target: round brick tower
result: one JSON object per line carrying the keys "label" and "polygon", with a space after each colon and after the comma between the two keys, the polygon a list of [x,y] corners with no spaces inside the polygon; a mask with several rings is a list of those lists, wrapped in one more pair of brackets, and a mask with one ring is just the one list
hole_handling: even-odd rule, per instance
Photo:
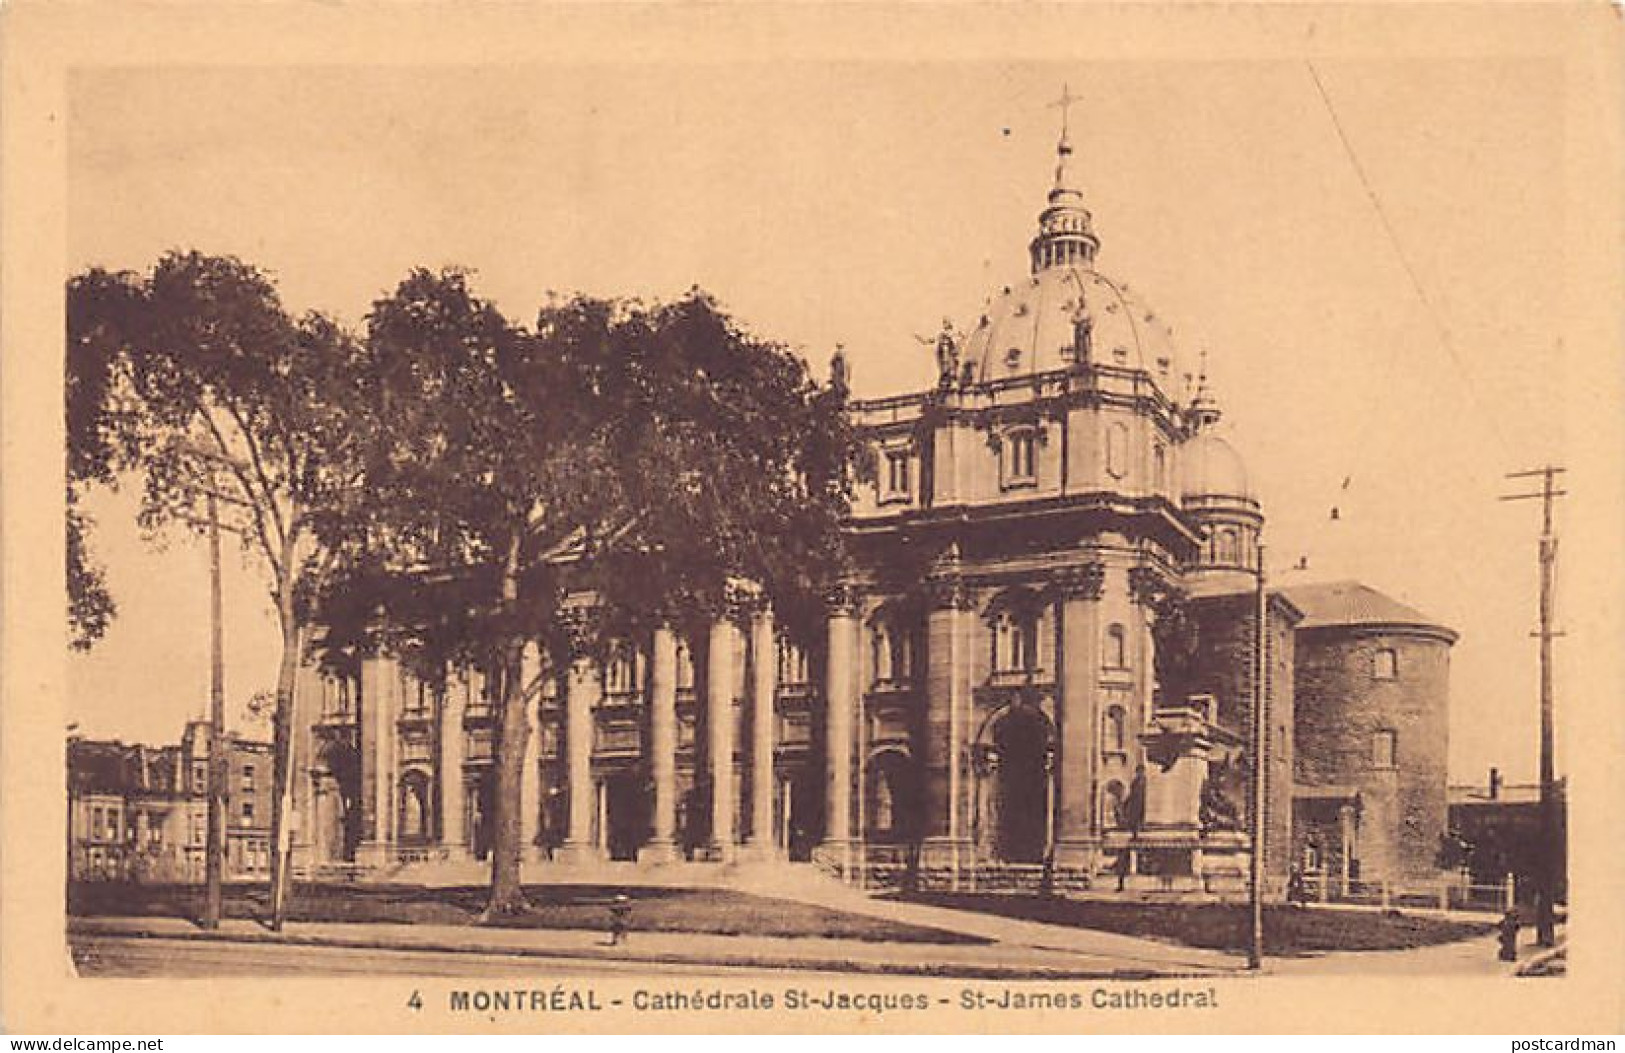
{"label": "round brick tower", "polygon": [[1297,630],[1295,723],[1297,791],[1294,847],[1305,867],[1362,881],[1399,880],[1434,876],[1440,840],[1446,829],[1449,651],[1458,636],[1448,628],[1366,586],[1352,582],[1292,587],[1285,594],[1305,615]]}

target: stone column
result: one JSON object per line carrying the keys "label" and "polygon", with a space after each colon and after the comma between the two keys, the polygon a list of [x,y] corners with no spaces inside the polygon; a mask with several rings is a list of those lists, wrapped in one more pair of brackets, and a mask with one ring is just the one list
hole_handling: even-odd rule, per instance
{"label": "stone column", "polygon": [[465,810],[463,765],[465,752],[464,711],[469,689],[466,675],[447,678],[441,703],[438,776],[440,793],[439,802],[440,838],[443,851],[451,859],[467,858],[468,848],[464,827]]}
{"label": "stone column", "polygon": [[540,690],[536,682],[541,674],[544,662],[539,646],[532,642],[525,644],[521,657],[519,682],[511,697],[526,707],[527,736],[520,799],[522,860],[540,860],[542,851],[540,844],[542,796],[540,762],[541,755]]}
{"label": "stone column", "polygon": [[970,731],[966,728],[972,671],[971,610],[974,603],[954,564],[937,572],[928,584],[930,608],[927,618],[926,717],[922,745],[923,862],[949,866],[955,876],[970,834],[965,818],[971,804],[964,763]]}
{"label": "stone column", "polygon": [[749,845],[752,856],[767,858],[775,854],[773,822],[776,781],[774,752],[775,746],[776,639],[772,612],[764,605],[755,612],[751,625],[752,682],[751,797],[751,826]]}
{"label": "stone column", "polygon": [[707,736],[711,783],[711,829],[706,854],[713,861],[726,862],[734,858],[735,783],[734,776],[735,727],[734,694],[738,674],[735,668],[739,638],[737,629],[725,614],[713,622],[709,630],[706,676],[707,700]]}
{"label": "stone column", "polygon": [[651,713],[649,754],[654,785],[654,795],[651,838],[639,851],[639,861],[668,862],[677,860],[675,819],[677,803],[676,765],[677,735],[675,700],[676,686],[676,639],[671,629],[662,626],[653,633],[649,688]]}
{"label": "stone column", "polygon": [[363,813],[363,841],[358,852],[358,862],[377,867],[391,861],[395,784],[393,745],[396,734],[394,708],[398,667],[392,659],[380,656],[363,660],[361,670],[361,725],[359,739],[361,750]]}
{"label": "stone column", "polygon": [[852,774],[853,733],[857,700],[855,659],[858,637],[857,597],[850,587],[842,586],[833,591],[827,623],[828,642],[825,684],[826,720],[826,757],[825,846],[837,852],[844,865],[849,864],[851,845]]}
{"label": "stone column", "polygon": [[1097,561],[1063,569],[1057,579],[1061,600],[1061,648],[1056,791],[1059,798],[1055,860],[1059,866],[1087,866],[1098,835],[1094,801],[1097,786],[1100,656],[1099,651],[1101,634],[1099,606],[1106,569]]}
{"label": "stone column", "polygon": [[302,663],[296,672],[291,723],[290,789],[293,807],[289,815],[290,842],[294,867],[301,871],[320,858],[314,849],[322,835],[317,819],[315,783],[318,761],[316,749],[317,735],[314,726],[322,714],[323,680],[318,667]]}
{"label": "stone column", "polygon": [[593,827],[596,792],[593,783],[591,759],[593,750],[595,710],[599,700],[602,686],[597,665],[588,654],[577,654],[572,663],[566,685],[566,766],[568,794],[568,829],[559,853],[560,861],[576,863],[597,859],[597,853],[593,843]]}

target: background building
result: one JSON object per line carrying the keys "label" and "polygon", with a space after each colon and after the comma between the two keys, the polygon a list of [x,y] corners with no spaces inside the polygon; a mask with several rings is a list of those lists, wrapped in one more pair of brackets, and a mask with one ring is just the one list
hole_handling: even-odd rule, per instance
{"label": "background building", "polygon": [[[134,880],[159,883],[203,881],[205,867],[209,725],[201,721],[188,722],[177,745],[154,746],[72,738],[68,741],[69,821],[69,874],[75,880]],[[224,738],[227,755],[227,854],[224,872],[228,878],[261,878],[269,873],[269,836],[272,772],[270,743],[242,739],[230,733]]]}

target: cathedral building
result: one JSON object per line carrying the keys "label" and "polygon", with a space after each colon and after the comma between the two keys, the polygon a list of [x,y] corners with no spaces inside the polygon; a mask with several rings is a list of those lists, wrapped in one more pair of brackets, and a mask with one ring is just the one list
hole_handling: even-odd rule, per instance
{"label": "cathedral building", "polygon": [[[852,506],[847,535],[859,571],[831,594],[824,623],[807,635],[776,624],[770,603],[747,593],[713,625],[620,642],[605,659],[578,658],[550,678],[533,706],[522,797],[525,851],[539,865],[619,860],[644,862],[772,860],[951,887],[1164,890],[1233,894],[1246,888],[1253,778],[1263,776],[1265,867],[1279,889],[1293,867],[1351,882],[1429,874],[1445,823],[1449,630],[1358,583],[1258,590],[1263,509],[1207,383],[1181,357],[1169,326],[1131,286],[1096,267],[1102,244],[1071,172],[1071,146],[1063,129],[1053,181],[1029,245],[1029,271],[994,291],[982,316],[962,333],[947,322],[936,342],[935,383],[924,390],[850,403],[879,469]],[[385,867],[486,856],[494,779],[493,712],[478,674],[432,690],[382,656],[342,681],[304,674],[295,749],[295,866]],[[1264,766],[1255,764],[1253,699],[1263,698]]]}

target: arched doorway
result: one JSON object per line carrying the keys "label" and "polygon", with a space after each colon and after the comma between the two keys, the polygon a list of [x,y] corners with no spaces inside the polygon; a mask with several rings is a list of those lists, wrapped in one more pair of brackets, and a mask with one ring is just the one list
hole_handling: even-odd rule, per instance
{"label": "arched doorway", "polygon": [[998,858],[1006,862],[1039,863],[1047,853],[1050,827],[1049,763],[1050,731],[1048,721],[1040,712],[1029,707],[1016,707],[1007,711],[992,727],[992,742],[995,765],[993,792],[994,820],[994,845]]}
{"label": "arched doorway", "polygon": [[430,794],[430,777],[422,770],[414,769],[406,772],[401,778],[397,819],[398,841],[407,844],[423,844],[429,842],[431,834],[429,800]]}
{"label": "arched doorway", "polygon": [[885,844],[906,844],[913,840],[920,827],[918,781],[915,767],[911,758],[902,750],[889,748],[875,752],[866,766],[865,819],[865,838],[870,841]]}
{"label": "arched doorway", "polygon": [[360,776],[360,755],[353,745],[342,739],[330,739],[317,746],[318,763],[327,770],[315,772],[316,841],[320,858],[335,862],[353,862],[361,839]]}
{"label": "arched doorway", "polygon": [[607,776],[604,782],[606,825],[604,836],[605,847],[611,860],[635,861],[640,847],[647,841],[649,834],[651,807],[649,789],[643,779],[635,772],[619,772]]}

